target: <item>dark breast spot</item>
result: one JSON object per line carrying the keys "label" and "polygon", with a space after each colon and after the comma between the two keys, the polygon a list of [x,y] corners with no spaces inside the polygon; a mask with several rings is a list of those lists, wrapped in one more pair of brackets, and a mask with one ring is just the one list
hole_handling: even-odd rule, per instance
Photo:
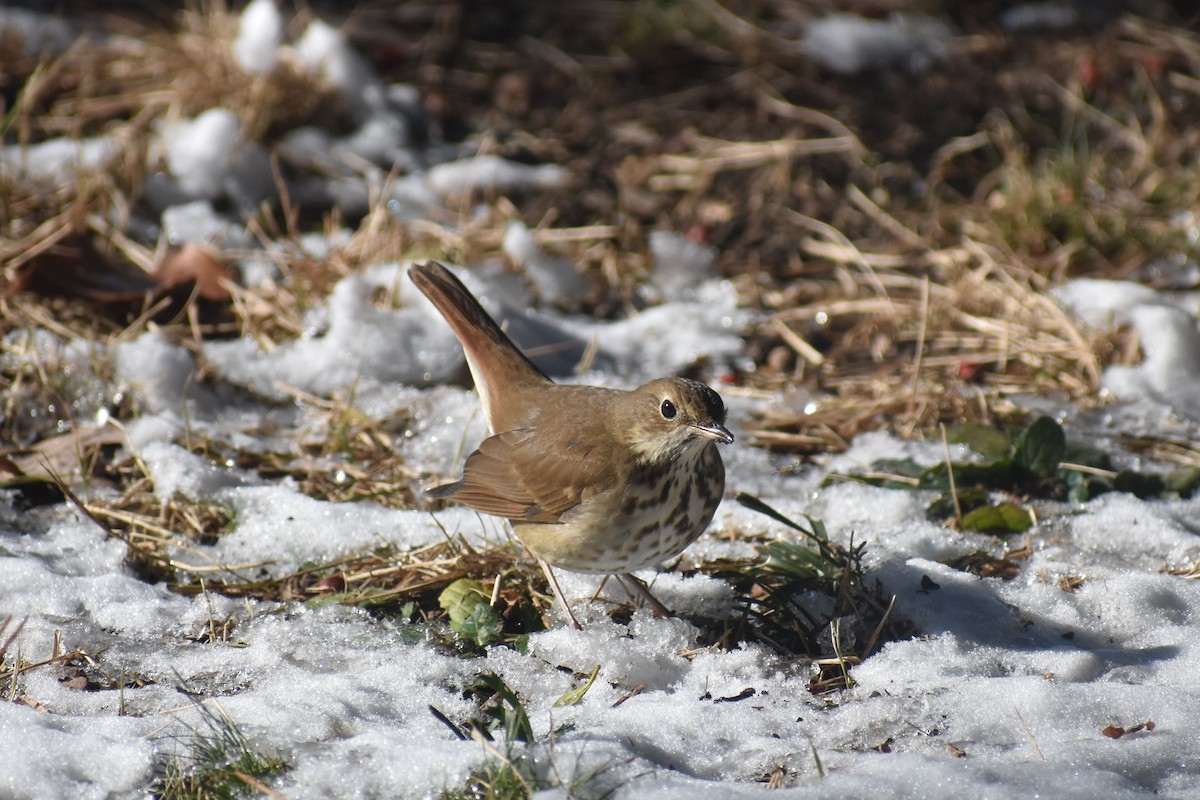
{"label": "dark breast spot", "polygon": [[633,542],[641,542],[649,536],[657,532],[659,526],[656,524],[648,524],[639,528],[635,533],[632,539]]}

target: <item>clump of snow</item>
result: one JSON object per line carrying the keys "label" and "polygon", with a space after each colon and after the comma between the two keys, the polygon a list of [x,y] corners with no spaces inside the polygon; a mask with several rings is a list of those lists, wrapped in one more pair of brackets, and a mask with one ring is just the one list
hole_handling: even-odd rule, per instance
{"label": "clump of snow", "polygon": [[278,60],[278,49],[282,41],[283,31],[283,19],[274,0],[253,0],[244,9],[239,19],[238,34],[233,45],[235,59],[245,71],[252,74],[265,74],[271,72]]}
{"label": "clump of snow", "polygon": [[207,243],[219,247],[244,247],[247,243],[247,234],[244,227],[217,213],[210,201],[202,199],[179,205],[172,205],[162,212],[162,230],[169,244],[177,247],[189,242]]}
{"label": "clump of snow", "polygon": [[145,444],[138,451],[139,458],[152,482],[155,495],[159,500],[165,502],[179,496],[201,503],[217,495],[220,490],[258,481],[226,465],[219,465],[176,444],[157,441]]}
{"label": "clump of snow", "polygon": [[561,307],[578,307],[586,290],[586,283],[573,264],[565,259],[550,256],[543,250],[527,227],[521,221],[511,221],[507,227],[502,245],[505,254],[517,265],[523,266],[542,300]]}
{"label": "clump of snow", "polygon": [[1000,26],[1005,30],[1011,32],[1021,32],[1035,30],[1051,31],[1062,30],[1076,26],[1080,23],[1079,11],[1071,4],[1060,2],[1034,2],[1017,4],[1003,11],[999,17]]}
{"label": "clump of snow", "polygon": [[1129,311],[1136,306],[1165,303],[1165,298],[1153,289],[1134,282],[1079,278],[1052,289],[1050,293],[1058,304],[1091,326],[1103,330],[1109,330],[1129,322]]}
{"label": "clump of snow", "polygon": [[1055,289],[1053,295],[1058,303],[1092,326],[1107,329],[1123,324],[1131,324],[1137,331],[1144,355],[1143,363],[1130,367],[1115,365],[1108,368],[1103,377],[1103,387],[1119,400],[1126,403],[1145,402],[1162,407],[1194,420],[1200,420],[1200,334],[1195,316],[1179,306],[1182,300],[1130,282],[1077,279]]}
{"label": "clump of snow", "polygon": [[403,264],[378,264],[361,273],[341,279],[330,294],[325,310],[324,333],[285,344],[268,353],[249,340],[208,343],[204,353],[225,379],[251,388],[264,396],[284,397],[280,384],[325,396],[355,386],[365,390],[387,383],[418,385],[446,382],[458,374],[461,363],[461,349],[449,329],[429,306],[415,304],[398,308],[377,308],[372,297],[378,292],[395,292],[407,283]]}
{"label": "clump of snow", "polygon": [[563,326],[586,342],[594,337],[603,343],[603,352],[612,359],[611,370],[622,376],[625,382],[641,383],[665,375],[678,374],[705,357],[718,363],[735,358],[744,347],[739,332],[748,318],[746,310],[738,307],[737,292],[728,281],[711,280],[698,285],[686,298],[645,309],[627,319],[610,322],[581,322],[563,319]]}
{"label": "clump of snow", "polygon": [[227,108],[211,108],[190,119],[180,120],[163,128],[159,135],[159,147],[164,153],[166,166],[173,181],[156,189],[160,205],[171,205],[187,200],[215,200],[226,195],[240,207],[250,209],[274,193],[274,181],[268,156],[258,143],[241,139],[241,120]]}
{"label": "clump of snow", "polygon": [[713,247],[699,243],[677,232],[660,230],[651,232],[649,238],[649,247],[652,258],[652,277],[655,285],[660,289],[664,296],[673,298],[692,289],[712,277],[712,267],[717,253]]}
{"label": "clump of snow", "polygon": [[1140,365],[1133,367],[1112,366],[1105,371],[1103,386],[1121,401],[1146,399],[1168,406],[1180,414],[1200,420],[1200,335],[1195,318],[1180,309],[1161,305],[1135,306],[1129,313],[1131,322],[1137,330],[1145,358]]}
{"label": "clump of snow", "polygon": [[148,331],[134,340],[115,344],[110,350],[119,391],[131,393],[139,414],[124,425],[130,447],[140,448],[159,441],[170,441],[193,434],[225,441],[232,447],[277,452],[284,449],[300,424],[293,409],[248,404],[235,388],[225,383],[202,384],[196,380],[196,363],[190,352],[167,341],[154,331]]}
{"label": "clump of snow", "polygon": [[31,145],[11,145],[0,147],[0,175],[9,175],[17,178],[47,180],[62,182],[73,180],[78,173],[102,169],[112,160],[117,151],[117,142],[111,135],[84,139],[57,138]]}
{"label": "clump of snow", "polygon": [[870,70],[899,67],[912,74],[924,73],[947,56],[954,34],[949,25],[941,20],[924,15],[897,12],[882,20],[873,20],[850,14],[834,13],[808,24],[802,40],[802,49],[821,66],[841,74],[854,74]]}
{"label": "clump of snow", "polygon": [[179,121],[163,132],[162,138],[166,148],[166,161],[168,168],[184,192],[196,198],[213,199],[220,195],[232,160],[232,152],[239,138],[240,121],[233,111],[223,108],[212,108],[191,119]]}
{"label": "clump of snow", "polygon": [[413,135],[408,121],[402,115],[391,113],[376,113],[366,120],[357,130],[345,137],[338,139],[333,145],[332,152],[346,162],[347,156],[390,169],[395,168],[410,172],[417,168],[419,159],[410,148]]}
{"label": "clump of snow", "polygon": [[[339,281],[323,306],[310,314],[309,325],[312,335],[265,352],[252,340],[215,341],[205,345],[205,356],[223,378],[267,397],[288,397],[285,386],[324,396],[351,389],[360,400],[394,389],[396,385],[420,386],[451,381],[465,373],[461,346],[434,306],[407,280],[407,263],[379,264]],[[527,304],[528,293],[511,273],[489,274],[485,271],[462,271],[461,275],[518,344],[527,349],[545,348],[550,352],[533,360],[551,375],[571,374],[586,350],[586,339],[574,339],[552,320],[513,311]],[[380,293],[393,297],[399,307],[379,308],[374,301]],[[597,364],[611,365],[611,359],[599,358]]]}
{"label": "clump of snow", "polygon": [[373,110],[381,107],[385,99],[385,92],[379,79],[370,65],[352,46],[343,33],[319,19],[311,22],[293,48],[300,62],[336,90],[359,120],[365,120]]}
{"label": "clump of snow", "polygon": [[215,564],[256,565],[246,568],[282,576],[293,572],[306,562],[328,562],[353,553],[362,553],[383,544],[412,545],[437,541],[441,533],[427,513],[393,511],[372,503],[334,503],[308,498],[285,486],[262,486],[231,490],[213,495],[216,499],[232,508],[237,520],[235,529],[223,537],[206,555]]}
{"label": "clump of snow", "polygon": [[189,414],[184,405],[202,406],[207,409],[213,408],[213,400],[208,390],[195,383],[196,366],[193,359],[185,350],[170,344],[154,331],[148,331],[134,340],[117,344],[113,350],[117,381],[131,389],[142,407],[151,414],[171,415],[180,421]]}
{"label": "clump of snow", "polygon": [[426,176],[427,183],[437,193],[443,195],[485,191],[514,191],[526,188],[557,188],[565,185],[569,174],[565,168],[555,164],[531,165],[521,164],[493,155],[484,155],[436,165],[429,170]]}

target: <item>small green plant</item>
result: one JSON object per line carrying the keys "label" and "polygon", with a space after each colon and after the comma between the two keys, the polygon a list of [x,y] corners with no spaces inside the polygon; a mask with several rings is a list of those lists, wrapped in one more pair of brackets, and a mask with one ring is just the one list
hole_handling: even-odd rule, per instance
{"label": "small green plant", "polygon": [[[496,674],[481,674],[475,688],[477,692],[486,697],[484,711],[489,720],[485,723],[471,722],[467,728],[471,736],[483,746],[488,756],[486,761],[470,773],[461,788],[444,790],[439,800],[526,800],[539,788],[533,750],[527,746],[534,741],[533,729],[523,703],[513,690]],[[449,726],[461,740],[468,736],[436,709],[431,707],[433,715]],[[502,731],[504,735],[504,751],[496,747],[493,734]]]}
{"label": "small green plant", "polygon": [[[437,595],[437,603],[446,614],[448,625],[464,643],[478,649],[493,645],[504,645],[525,653],[530,632],[543,629],[544,625],[531,598],[531,585],[527,582],[515,581],[515,585],[506,589],[489,591],[484,581],[472,575],[454,580]],[[492,580],[493,587],[504,584],[497,575]]]}
{"label": "small green plant", "polygon": [[[574,726],[564,725],[556,728],[548,747],[545,741],[536,741],[527,711],[519,697],[498,675],[484,673],[471,690],[482,702],[482,720],[473,720],[462,726],[455,724],[436,708],[430,707],[430,712],[461,740],[473,739],[484,748],[487,759],[469,774],[461,786],[444,790],[438,797],[442,800],[526,800],[542,790],[559,788],[567,798],[584,797],[606,798],[628,780],[610,772],[617,762],[606,760],[588,765],[577,763],[569,775],[562,775],[548,758],[553,752],[553,737],[568,734]],[[558,707],[579,703],[601,670],[598,664],[588,675],[579,674],[586,682],[564,694],[554,705]],[[503,745],[497,745],[499,733],[503,733]]]}
{"label": "small green plant", "polygon": [[492,674],[482,674],[479,679],[480,686],[492,690],[496,701],[487,711],[493,720],[489,730],[503,730],[506,742],[534,742],[534,735],[528,715],[521,700],[506,684],[499,676]]}
{"label": "small green plant", "polygon": [[438,600],[440,607],[448,613],[450,627],[465,639],[480,647],[484,647],[500,638],[502,621],[489,602],[489,597],[480,581],[465,578],[461,578],[450,584],[439,596]]}
{"label": "small green plant", "polygon": [[215,704],[205,703],[200,705],[203,728],[188,728],[188,733],[175,740],[186,751],[172,755],[161,768],[161,775],[151,788],[151,795],[159,800],[231,800],[260,793],[268,793],[266,782],[280,775],[290,767],[283,757],[256,747],[227,715]]}
{"label": "small green plant", "polygon": [[536,785],[531,783],[531,777],[524,774],[523,759],[511,760],[501,756],[490,759],[471,773],[461,788],[444,790],[439,796],[439,800],[525,800],[531,797]]}
{"label": "small green plant", "polygon": [[865,474],[830,474],[825,483],[849,480],[895,489],[940,491],[944,493],[931,502],[926,513],[932,519],[957,518],[960,529],[994,533],[1022,533],[1032,527],[1034,521],[1028,509],[1012,501],[992,503],[992,493],[1003,493],[1023,499],[1051,499],[1083,502],[1111,491],[1129,492],[1143,498],[1168,496],[1189,497],[1200,488],[1200,468],[1183,468],[1161,473],[1113,469],[1108,455],[1091,446],[1069,442],[1062,427],[1052,419],[1042,415],[1011,439],[1005,433],[975,425],[961,426],[948,432],[947,441],[966,445],[987,460],[971,463],[946,462],[924,467],[909,459],[888,459],[875,462]]}
{"label": "small green plant", "polygon": [[911,626],[891,616],[892,599],[885,597],[879,583],[865,580],[862,562],[864,543],[850,543],[847,547],[830,540],[822,520],[806,516],[803,523],[792,519],[757,498],[744,493],[736,497],[739,503],[784,525],[798,533],[798,537],[776,538],[760,546],[755,559],[722,560],[703,564],[704,571],[731,584],[743,615],[722,622],[716,641],[758,640],[784,655],[808,657],[817,670],[809,688],[816,695],[848,687],[848,668],[866,658],[879,643],[907,636]]}

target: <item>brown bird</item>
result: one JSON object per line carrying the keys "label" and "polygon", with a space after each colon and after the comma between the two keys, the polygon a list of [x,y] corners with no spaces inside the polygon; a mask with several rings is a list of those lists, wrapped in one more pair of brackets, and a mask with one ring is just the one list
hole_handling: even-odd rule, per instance
{"label": "brown bird", "polygon": [[442,265],[430,262],[410,267],[409,277],[437,308],[461,342],[492,434],[466,460],[462,480],[428,490],[428,494],[511,520],[514,533],[539,562],[572,627],[580,627],[558,585],[550,565],[585,573],[612,574],[643,597],[658,615],[671,614],[631,572],[677,556],[707,528],[724,490],[724,467],[715,444],[734,442],[725,425],[725,410],[719,394],[702,383],[681,378],[660,378],[631,391],[554,383],[521,352],[458,279]]}

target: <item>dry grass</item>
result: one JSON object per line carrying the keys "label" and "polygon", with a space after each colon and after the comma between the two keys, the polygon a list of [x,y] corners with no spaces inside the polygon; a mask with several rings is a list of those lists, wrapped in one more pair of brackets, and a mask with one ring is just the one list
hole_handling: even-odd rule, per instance
{"label": "dry grass", "polygon": [[[195,335],[250,335],[268,349],[303,333],[303,316],[339,278],[377,260],[427,254],[476,261],[496,255],[508,220],[522,216],[544,242],[579,262],[597,283],[592,306],[603,315],[634,305],[632,287],[647,268],[643,238],[649,227],[665,224],[717,244],[722,268],[767,316],[747,333],[754,370],[732,377],[754,391],[783,392],[788,399],[749,426],[759,445],[807,452],[840,447],[859,430],[885,425],[908,436],[944,421],[1009,417],[1013,393],[1058,393],[1088,403],[1104,365],[1137,357],[1128,341],[1083,330],[1045,298],[1045,289],[1073,273],[1127,277],[1157,259],[1186,256],[1195,248],[1177,215],[1195,206],[1197,188],[1190,182],[1200,46],[1192,33],[1129,16],[1092,37],[1066,37],[1045,57],[993,36],[978,39],[959,79],[992,107],[964,109],[954,129],[935,116],[917,143],[882,140],[846,97],[827,109],[803,102],[829,99],[810,70],[777,71],[798,61],[767,22],[796,12],[699,4],[695,23],[679,26],[669,10],[647,15],[633,28],[613,9],[581,12],[630,47],[628,55],[599,58],[588,39],[546,43],[561,50],[553,65],[589,92],[557,118],[546,115],[565,85],[541,86],[531,68],[541,57],[480,45],[463,19],[453,73],[418,61],[408,76],[436,99],[455,89],[465,102],[480,101],[485,122],[520,135],[483,137],[479,151],[562,160],[608,182],[568,196],[552,191],[530,198],[522,210],[495,198],[489,215],[466,214],[480,198],[461,198],[454,224],[399,225],[380,209],[363,218],[350,241],[318,261],[299,250],[296,211],[285,205],[250,223],[261,239],[286,243],[271,250],[280,279],[265,288],[233,288],[232,322],[195,329]],[[13,184],[0,193],[11,221],[2,258],[9,273],[61,238],[81,230],[108,242],[120,235],[99,220],[136,205],[147,166],[150,125],[220,104],[240,114],[248,137],[270,144],[276,133],[330,114],[331,94],[286,61],[271,77],[250,80],[238,70],[228,49],[236,21],[219,2],[184,11],[171,31],[122,23],[113,39],[80,45],[46,65],[17,64],[27,82],[11,112],[10,130],[22,141],[116,130],[125,144],[120,166],[47,195]],[[649,41],[698,69],[691,85],[665,95],[632,95],[619,77],[660,63]],[[409,12],[430,29],[410,46],[438,54],[447,48],[444,14],[422,6]],[[67,311],[59,327],[71,335],[105,337],[92,315]],[[610,102],[594,112],[613,133],[603,142],[578,130],[590,100]],[[7,327],[39,319],[24,297],[8,299]],[[385,9],[360,8],[350,27],[363,30],[389,18]],[[124,243],[140,264],[154,261],[153,248]],[[937,75],[911,79],[910,92],[932,91]],[[747,137],[752,122],[777,138]],[[889,97],[878,115],[902,115]],[[729,104],[719,115],[704,109],[719,99]],[[145,324],[144,312],[115,322]],[[535,89],[556,89],[539,104]],[[915,159],[888,158],[904,147]],[[485,78],[485,64],[505,80]]]}

